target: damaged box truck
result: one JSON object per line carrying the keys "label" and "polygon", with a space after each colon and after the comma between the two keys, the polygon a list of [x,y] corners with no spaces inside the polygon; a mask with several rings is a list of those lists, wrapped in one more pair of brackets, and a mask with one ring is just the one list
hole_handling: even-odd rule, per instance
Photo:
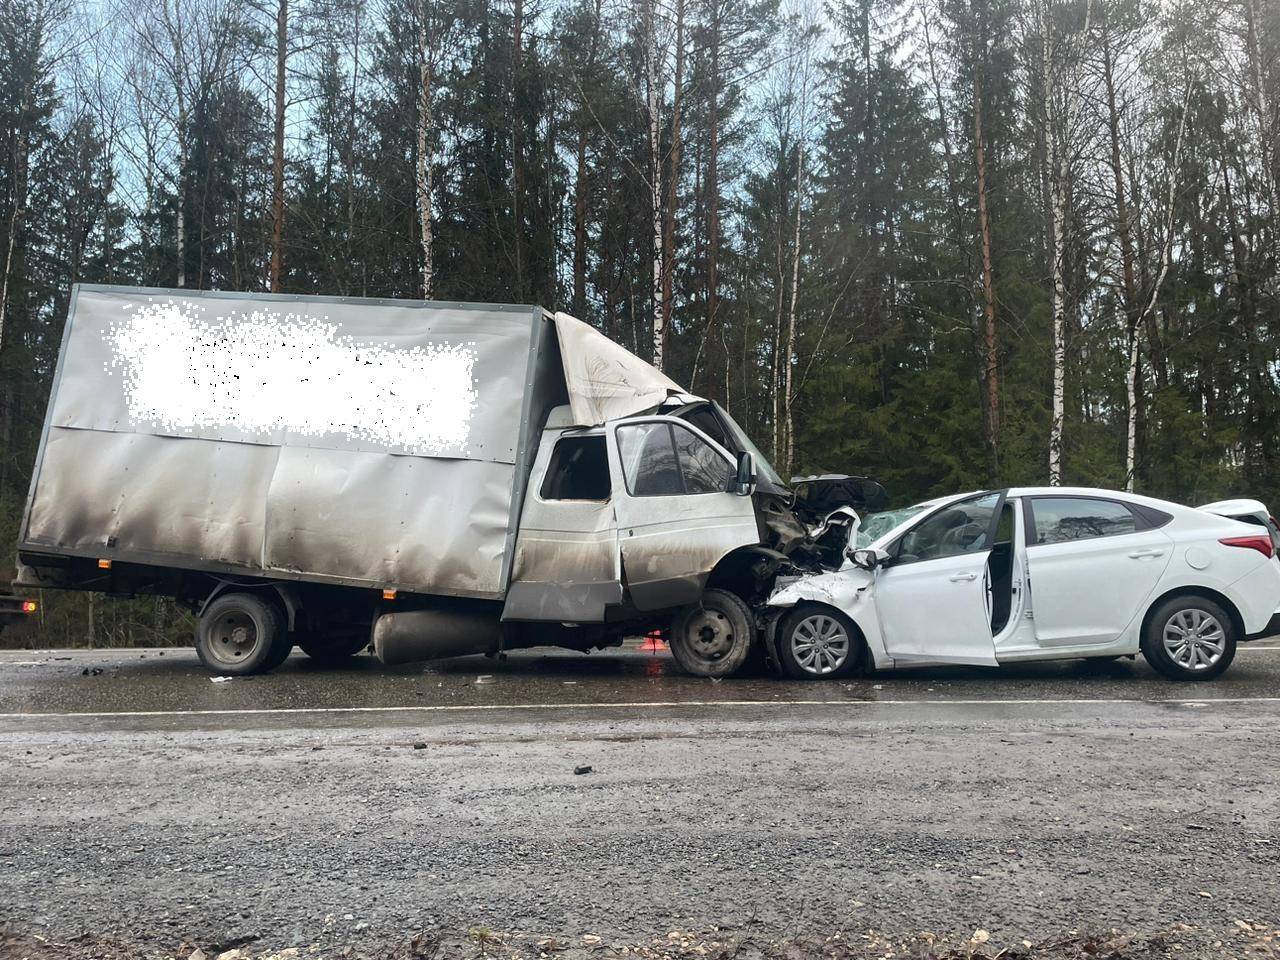
{"label": "damaged box truck", "polygon": [[796,516],[794,496],[723,408],[688,394],[656,369],[574,317],[525,306],[260,295],[79,285],[74,290],[19,542],[19,585],[175,597],[197,613],[196,645],[202,662],[220,674],[270,671],[297,646],[315,659],[338,660],[370,644],[386,664],[547,644],[587,651],[651,629],[667,630],[673,656],[691,674],[723,677],[740,667],[759,638],[755,610],[780,570],[839,565],[856,517],[846,509],[813,526]]}

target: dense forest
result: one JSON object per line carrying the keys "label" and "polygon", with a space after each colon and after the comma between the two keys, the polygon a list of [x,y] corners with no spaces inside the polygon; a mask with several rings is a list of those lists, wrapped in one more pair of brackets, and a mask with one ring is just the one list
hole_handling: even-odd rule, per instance
{"label": "dense forest", "polygon": [[[895,502],[995,484],[1056,482],[1107,485],[1193,502],[1235,493],[1280,502],[1277,352],[1280,347],[1280,0],[791,0],[0,0],[0,543],[14,543],[71,287],[76,282],[542,304],[576,314],[730,410],[784,473],[839,470],[879,478]],[[172,615],[150,605],[119,605],[109,626],[85,599],[47,599],[49,639],[107,641],[132,629],[171,630]]]}

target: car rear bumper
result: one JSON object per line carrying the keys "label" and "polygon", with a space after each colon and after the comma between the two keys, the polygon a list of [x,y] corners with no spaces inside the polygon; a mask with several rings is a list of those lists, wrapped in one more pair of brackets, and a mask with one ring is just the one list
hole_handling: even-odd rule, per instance
{"label": "car rear bumper", "polygon": [[1230,586],[1231,598],[1240,612],[1246,637],[1265,636],[1273,626],[1280,631],[1280,565],[1265,561]]}
{"label": "car rear bumper", "polygon": [[1280,635],[1280,610],[1268,621],[1268,623],[1262,630],[1249,634],[1242,639],[1247,642],[1267,638]]}

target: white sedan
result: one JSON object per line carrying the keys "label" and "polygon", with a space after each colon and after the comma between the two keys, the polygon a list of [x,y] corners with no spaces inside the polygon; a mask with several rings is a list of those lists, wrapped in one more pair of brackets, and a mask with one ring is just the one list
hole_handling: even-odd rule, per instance
{"label": "white sedan", "polygon": [[996,665],[1021,661],[1124,656],[1140,652],[1157,671],[1172,679],[1205,680],[1221,675],[1233,660],[1237,642],[1263,632],[1280,604],[1280,564],[1271,562],[1274,546],[1266,530],[1197,509],[1137,495],[1091,488],[1035,487],[973,493],[931,501],[888,518],[839,571],[780,581],[770,597],[770,648],[789,675],[801,679],[833,678],[863,669],[932,664]]}

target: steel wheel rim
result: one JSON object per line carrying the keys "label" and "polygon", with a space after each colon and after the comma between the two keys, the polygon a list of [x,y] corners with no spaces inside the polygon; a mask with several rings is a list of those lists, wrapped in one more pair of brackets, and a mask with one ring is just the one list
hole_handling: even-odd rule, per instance
{"label": "steel wheel rim", "polygon": [[237,610],[231,610],[218,617],[211,627],[209,649],[215,659],[224,664],[233,665],[244,662],[256,649],[261,638],[256,622],[248,613]]}
{"label": "steel wheel rim", "polygon": [[734,643],[734,633],[732,624],[725,612],[712,608],[703,608],[691,616],[685,628],[684,633],[687,649],[698,658],[708,663],[713,663],[723,659],[732,651]]}
{"label": "steel wheel rim", "polygon": [[1165,650],[1171,660],[1181,668],[1193,672],[1208,670],[1220,661],[1226,650],[1226,633],[1220,621],[1213,615],[1199,608],[1190,608],[1176,612],[1167,620],[1162,632],[1162,638]]}
{"label": "steel wheel rim", "polygon": [[852,644],[849,635],[841,623],[833,617],[825,614],[813,614],[800,621],[791,633],[789,644],[793,658],[803,671],[819,676],[830,674],[842,667],[849,658]]}

